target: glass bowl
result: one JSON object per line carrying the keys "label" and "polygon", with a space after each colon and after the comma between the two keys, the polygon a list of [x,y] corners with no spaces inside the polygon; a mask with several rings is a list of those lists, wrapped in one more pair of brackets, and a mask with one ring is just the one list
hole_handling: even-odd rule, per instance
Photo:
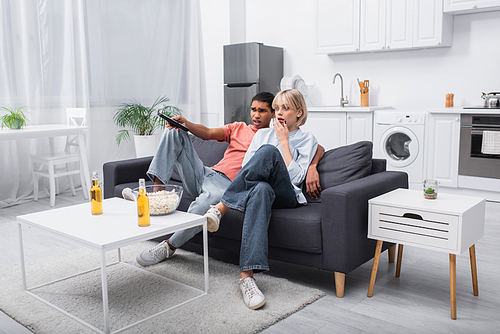
{"label": "glass bowl", "polygon": [[[176,210],[179,204],[182,197],[183,191],[183,187],[176,185],[168,185],[150,185],[145,187],[147,195],[149,199],[150,215],[156,216],[157,215],[163,215],[168,214]],[[139,192],[139,188],[136,188],[132,191],[137,199]]]}

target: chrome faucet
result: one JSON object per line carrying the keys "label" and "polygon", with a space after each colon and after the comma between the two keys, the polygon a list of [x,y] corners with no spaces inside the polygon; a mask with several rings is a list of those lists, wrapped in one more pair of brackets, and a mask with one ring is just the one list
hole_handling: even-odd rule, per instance
{"label": "chrome faucet", "polygon": [[349,102],[346,95],[345,100],[343,97],[343,79],[340,73],[336,73],[333,80],[333,84],[335,84],[335,80],[337,76],[339,76],[341,81],[341,93],[340,102],[340,106],[343,107],[347,104],[349,103]]}

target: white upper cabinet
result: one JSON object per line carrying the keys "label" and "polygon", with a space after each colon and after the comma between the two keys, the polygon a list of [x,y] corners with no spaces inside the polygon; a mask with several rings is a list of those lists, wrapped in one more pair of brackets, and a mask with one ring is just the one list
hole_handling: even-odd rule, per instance
{"label": "white upper cabinet", "polygon": [[361,9],[360,13],[361,17],[360,22],[360,50],[364,51],[384,49],[386,44],[386,15],[385,0],[361,0]]}
{"label": "white upper cabinet", "polygon": [[348,0],[338,1],[316,0],[316,13],[317,17],[316,34],[316,52],[329,54],[397,50],[428,47],[450,46],[452,41],[453,16],[444,14],[442,0]]}
{"label": "white upper cabinet", "polygon": [[397,49],[412,48],[412,34],[413,30],[412,17],[412,0],[387,0],[386,15],[387,15],[386,36],[386,48],[391,49]]}
{"label": "white upper cabinet", "polygon": [[413,18],[414,20],[413,47],[451,46],[452,42],[453,16],[449,15],[443,14],[443,4],[441,0],[415,0]]}
{"label": "white upper cabinet", "polygon": [[316,20],[315,47],[317,53],[333,53],[354,52],[359,50],[359,6],[360,0],[316,0]]}
{"label": "white upper cabinet", "polygon": [[464,14],[482,12],[489,11],[500,10],[500,0],[444,0],[444,12],[452,14]]}

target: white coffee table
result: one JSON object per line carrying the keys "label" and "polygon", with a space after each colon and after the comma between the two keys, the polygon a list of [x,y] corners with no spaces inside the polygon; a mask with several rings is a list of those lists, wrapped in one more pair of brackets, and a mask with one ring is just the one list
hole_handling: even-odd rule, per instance
{"label": "white coffee table", "polygon": [[[189,287],[200,292],[200,295],[120,329],[115,332],[134,326],[186,303],[202,297],[208,293],[209,284],[207,231],[206,218],[202,216],[178,211],[162,216],[151,216],[151,225],[147,227],[139,227],[137,223],[137,211],[135,202],[117,198],[103,200],[103,214],[96,216],[91,215],[90,203],[88,203],[19,216],[17,217],[19,233],[22,277],[25,292],[88,327],[100,333],[110,333],[108,295],[108,287],[106,271],[106,267],[118,263],[149,273],[145,270],[121,261],[120,248],[158,237],[181,230],[196,226],[203,225],[204,278],[205,290]],[[63,238],[71,240],[82,246],[99,251],[101,255],[101,267],[80,273],[30,288],[27,285],[23,240],[23,226],[38,228]],[[101,270],[104,320],[104,330],[101,330],[38,296],[30,291],[31,290],[99,269]],[[118,262],[107,265],[105,252],[118,249]]]}
{"label": "white coffee table", "polygon": [[475,244],[484,234],[485,202],[484,198],[439,193],[437,199],[425,199],[422,191],[403,189],[398,189],[369,200],[369,215],[368,238],[378,240],[373,265],[368,293],[368,297],[372,297],[383,240],[399,244],[396,271],[396,278],[400,275],[403,248],[403,244],[449,253],[450,289],[450,298],[451,318],[456,320],[456,257],[469,249],[474,296],[478,296],[477,271],[476,265]]}

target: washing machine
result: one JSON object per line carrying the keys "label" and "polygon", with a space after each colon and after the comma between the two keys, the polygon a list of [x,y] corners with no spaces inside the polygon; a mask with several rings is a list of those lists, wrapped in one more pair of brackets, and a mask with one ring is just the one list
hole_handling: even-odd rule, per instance
{"label": "washing machine", "polygon": [[403,171],[408,174],[410,189],[422,189],[423,169],[424,154],[423,156],[426,113],[377,110],[374,113],[373,146],[373,154],[374,158],[382,158],[387,160],[387,170]]}

